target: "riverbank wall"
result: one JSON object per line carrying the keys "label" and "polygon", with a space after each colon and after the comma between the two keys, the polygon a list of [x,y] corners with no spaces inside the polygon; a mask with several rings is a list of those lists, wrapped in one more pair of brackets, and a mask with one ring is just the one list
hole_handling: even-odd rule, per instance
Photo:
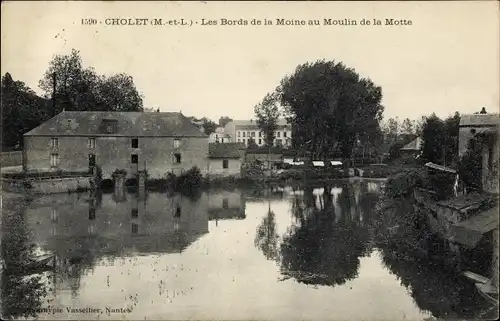
{"label": "riverbank wall", "polygon": [[54,178],[32,179],[17,179],[1,178],[2,190],[10,193],[27,194],[49,194],[84,191],[91,189],[93,185],[93,178],[89,177],[71,177],[67,178]]}

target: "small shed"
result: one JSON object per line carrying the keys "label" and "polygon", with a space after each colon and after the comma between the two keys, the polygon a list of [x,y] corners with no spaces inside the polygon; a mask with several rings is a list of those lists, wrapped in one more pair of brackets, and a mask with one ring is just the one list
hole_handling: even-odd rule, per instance
{"label": "small shed", "polygon": [[244,143],[211,143],[209,146],[209,157],[208,172],[210,175],[223,176],[225,177],[230,176],[239,176],[241,173],[241,167],[243,159],[244,159],[245,147]]}

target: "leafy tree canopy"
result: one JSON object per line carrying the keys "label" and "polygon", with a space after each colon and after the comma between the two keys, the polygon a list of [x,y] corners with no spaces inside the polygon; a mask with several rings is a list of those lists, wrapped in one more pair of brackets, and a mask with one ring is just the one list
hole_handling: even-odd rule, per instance
{"label": "leafy tree canopy", "polygon": [[376,137],[381,137],[380,123],[382,116],[383,108],[381,104],[382,90],[369,79],[360,77],[354,69],[349,68],[342,63],[331,61],[320,60],[313,63],[306,63],[298,66],[293,74],[282,79],[281,83],[277,90],[279,99],[285,110],[288,120],[294,125],[292,139],[292,145],[311,151],[311,157],[326,157],[335,151],[340,150],[344,158],[350,158],[354,147],[358,142],[376,142]]}

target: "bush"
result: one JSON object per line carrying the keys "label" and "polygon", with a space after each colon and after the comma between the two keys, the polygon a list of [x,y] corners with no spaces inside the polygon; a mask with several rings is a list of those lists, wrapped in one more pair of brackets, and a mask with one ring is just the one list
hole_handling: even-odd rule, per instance
{"label": "bush", "polygon": [[405,197],[413,193],[414,187],[421,186],[424,178],[424,174],[421,170],[413,169],[411,170],[407,170],[401,173],[391,176],[387,179],[384,192],[386,196],[392,198]]}

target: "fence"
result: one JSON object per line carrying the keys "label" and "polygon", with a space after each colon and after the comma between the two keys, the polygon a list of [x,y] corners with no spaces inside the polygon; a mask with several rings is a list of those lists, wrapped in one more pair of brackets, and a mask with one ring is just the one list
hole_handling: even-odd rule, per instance
{"label": "fence", "polygon": [[22,166],[23,160],[23,158],[22,151],[12,151],[8,152],[2,152],[1,154],[0,161],[0,165],[1,167]]}

